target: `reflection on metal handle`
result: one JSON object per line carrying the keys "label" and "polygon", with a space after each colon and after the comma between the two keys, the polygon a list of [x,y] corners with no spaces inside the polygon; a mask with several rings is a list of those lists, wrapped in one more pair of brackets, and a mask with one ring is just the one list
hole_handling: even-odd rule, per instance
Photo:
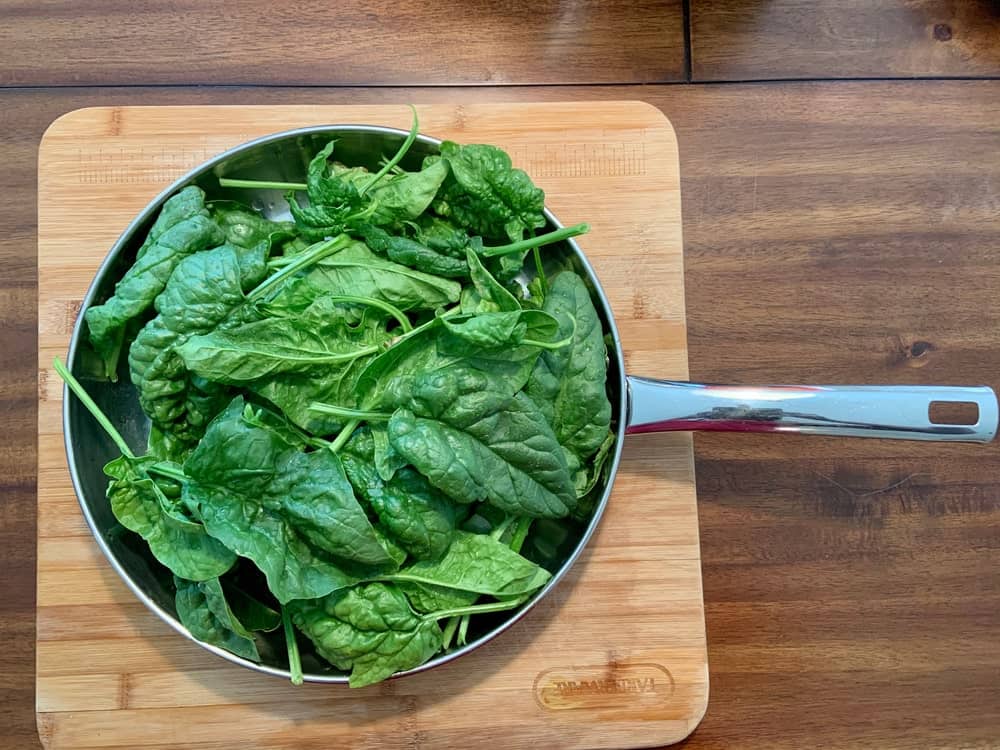
{"label": "reflection on metal handle", "polygon": [[[943,441],[988,442],[994,438],[998,425],[998,402],[994,391],[987,387],[883,386],[777,386],[755,387],[707,385],[629,377],[629,413],[627,433],[696,430],[747,432],[776,432],[841,436]],[[976,424],[940,424],[932,422],[929,411],[932,403],[972,403],[979,409]]]}

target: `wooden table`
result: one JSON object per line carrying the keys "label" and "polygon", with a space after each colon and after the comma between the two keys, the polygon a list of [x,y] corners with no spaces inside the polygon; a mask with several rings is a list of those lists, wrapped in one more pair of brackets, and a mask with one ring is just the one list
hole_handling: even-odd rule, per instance
{"label": "wooden table", "polygon": [[[6,206],[0,213],[0,411],[5,438],[0,444],[0,636],[0,729],[3,747],[37,747],[33,713],[35,410],[35,156],[40,133],[61,113],[94,104],[261,103],[643,99],[663,109],[677,129],[681,152],[691,373],[694,379],[746,382],[986,383],[1000,388],[1000,69],[1000,17],[992,0],[824,3],[820,12],[804,0],[504,3],[474,12],[472,3],[302,2],[272,12],[263,2],[137,3],[0,0],[0,94]],[[712,695],[707,717],[686,745],[693,748],[906,748],[997,747],[1000,738],[1000,449],[881,442],[713,435],[696,438],[697,465]],[[872,78],[853,82],[793,79]]]}

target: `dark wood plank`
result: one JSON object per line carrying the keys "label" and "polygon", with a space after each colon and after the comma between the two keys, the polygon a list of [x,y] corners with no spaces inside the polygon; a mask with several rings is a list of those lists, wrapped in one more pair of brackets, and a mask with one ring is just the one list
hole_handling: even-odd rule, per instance
{"label": "dark wood plank", "polygon": [[692,79],[699,81],[732,81],[794,79],[946,77],[1000,77],[1000,6],[993,0],[874,0],[865,3],[854,0],[692,0],[690,10]]}
{"label": "dark wood plank", "polygon": [[[12,748],[35,742],[32,691],[34,337],[34,174],[37,141],[48,122],[69,109],[96,104],[267,103],[487,99],[643,98],[663,108],[677,128],[681,152],[692,377],[709,381],[984,383],[1000,388],[1000,204],[1000,82],[902,82],[661,87],[413,89],[132,89],[8,91],[0,99],[9,126],[5,152],[11,189],[0,222],[0,319],[0,403],[9,439],[0,444],[0,557],[10,574],[2,578],[0,629],[8,646],[0,663],[7,678],[0,692],[0,723]],[[989,747],[1000,731],[1000,445],[982,447],[710,434],[696,439],[712,697],[707,716],[686,747]]]}
{"label": "dark wood plank", "polygon": [[426,3],[391,0],[301,0],[295,3],[180,0],[167,3],[143,0],[124,4],[110,0],[82,3],[71,0],[0,0],[0,85],[133,84],[433,85],[440,84],[586,83],[632,83],[683,80],[686,71],[682,0],[551,0],[492,3],[439,2]]}

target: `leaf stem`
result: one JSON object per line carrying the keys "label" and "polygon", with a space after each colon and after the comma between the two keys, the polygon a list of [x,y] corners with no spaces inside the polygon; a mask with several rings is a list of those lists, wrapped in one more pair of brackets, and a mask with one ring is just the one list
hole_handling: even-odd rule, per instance
{"label": "leaf stem", "polygon": [[524,516],[518,519],[517,525],[510,543],[510,548],[515,552],[519,553],[526,539],[533,521],[533,518]]}
{"label": "leaf stem", "polygon": [[252,180],[228,178],[223,177],[218,179],[220,187],[243,188],[270,189],[280,190],[307,191],[307,185],[303,183],[298,183]]}
{"label": "leaf stem", "polygon": [[361,419],[353,419],[344,426],[341,431],[335,439],[329,446],[330,452],[337,453],[350,438],[353,433],[361,423]]}
{"label": "leaf stem", "polygon": [[424,615],[424,619],[433,620],[438,620],[456,616],[471,615],[509,610],[518,607],[528,599],[527,595],[514,599],[487,603],[439,611]]}
{"label": "leaf stem", "polygon": [[395,319],[400,325],[404,332],[408,333],[413,330],[413,326],[405,314],[399,309],[387,302],[374,298],[361,296],[345,295],[332,295],[327,298],[334,302],[338,302],[363,305],[379,309],[387,313]]}
{"label": "leaf stem", "polygon": [[506,515],[504,519],[490,532],[490,536],[495,540],[499,541],[503,535],[514,521],[516,516],[510,515]]}
{"label": "leaf stem", "polygon": [[281,614],[288,655],[290,678],[292,684],[297,685],[303,684],[304,678],[301,663],[299,650],[292,622],[287,608],[283,606]]}
{"label": "leaf stem", "polygon": [[442,642],[442,650],[448,650],[450,646],[460,619],[457,616],[449,619],[443,629]]}
{"label": "leaf stem", "polygon": [[173,480],[179,483],[187,482],[189,478],[180,468],[175,465],[168,462],[159,462],[157,463],[148,465],[146,468],[147,473],[155,474],[165,478]]}
{"label": "leaf stem", "polygon": [[471,621],[471,615],[466,613],[460,620],[457,640],[458,644],[463,646],[467,644],[467,636],[469,625]]}
{"label": "leaf stem", "polygon": [[411,103],[410,107],[413,117],[410,132],[397,152],[359,191],[359,195],[362,196],[377,183],[400,162],[414,142],[417,136],[419,123],[416,109]]}
{"label": "leaf stem", "polygon": [[348,236],[342,234],[337,237],[323,241],[296,255],[294,261],[266,279],[254,289],[246,295],[247,302],[252,302],[262,297],[276,285],[289,276],[320,261],[346,247],[351,241]]}
{"label": "leaf stem", "polygon": [[134,460],[135,456],[121,435],[111,423],[107,416],[103,413],[87,392],[58,357],[53,360],[53,368],[68,387],[87,409],[116,445],[123,456]]}
{"label": "leaf stem", "polygon": [[340,417],[351,420],[377,422],[388,421],[392,415],[387,413],[382,412],[368,411],[339,406],[322,402],[311,402],[309,409],[316,412],[331,416]]}
{"label": "leaf stem", "polygon": [[586,222],[569,227],[563,228],[541,235],[524,239],[507,245],[487,247],[483,247],[478,253],[481,257],[492,257],[520,252],[550,244],[587,233],[591,229]]}

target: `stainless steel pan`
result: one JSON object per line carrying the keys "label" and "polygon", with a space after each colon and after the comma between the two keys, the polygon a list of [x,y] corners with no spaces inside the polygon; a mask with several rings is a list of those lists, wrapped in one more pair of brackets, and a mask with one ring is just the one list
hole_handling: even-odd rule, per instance
{"label": "stainless steel pan", "polygon": [[[564,548],[552,580],[533,600],[516,611],[481,620],[468,646],[437,656],[415,672],[449,662],[482,645],[516,622],[557,584],[582,551],[601,518],[612,488],[626,434],[676,430],[710,430],[798,433],[839,436],[982,442],[992,441],[998,427],[998,404],[992,389],[985,387],[852,386],[789,386],[751,387],[711,386],[626,376],[621,344],[611,307],[591,266],[574,241],[545,249],[546,259],[554,266],[570,262],[589,282],[592,298],[614,343],[609,352],[609,390],[617,439],[607,486],[590,522],[578,528]],[[380,127],[346,125],[308,128],[276,134],[237,147],[197,167],[165,190],[138,215],[115,244],[97,273],[84,301],[82,310],[109,297],[115,282],[135,258],[135,253],[165,199],[187,184],[199,184],[211,198],[247,201],[271,217],[285,217],[288,209],[279,190],[228,190],[219,187],[218,176],[290,182],[302,181],[308,161],[332,136],[338,138],[337,157],[347,163],[376,167],[379,158],[396,150],[407,133]],[[115,534],[115,521],[105,499],[106,480],[101,466],[118,453],[81,404],[64,389],[64,436],[70,472],[83,514],[105,556],[136,596],[179,634],[192,638],[175,617],[170,581],[139,540]],[[72,336],[68,358],[70,368],[137,452],[144,452],[148,424],[125,372],[116,384],[90,377],[81,315]],[[212,646],[202,645],[223,658],[261,672],[288,677],[282,637],[259,644],[263,664],[254,663]],[[973,404],[979,415],[971,424],[940,424],[930,421],[929,408],[935,401]],[[304,653],[305,680],[332,683],[346,682],[348,677]],[[414,169],[425,155],[436,152],[440,141],[420,136],[402,164]],[[551,226],[560,226],[554,215],[546,214]]]}

